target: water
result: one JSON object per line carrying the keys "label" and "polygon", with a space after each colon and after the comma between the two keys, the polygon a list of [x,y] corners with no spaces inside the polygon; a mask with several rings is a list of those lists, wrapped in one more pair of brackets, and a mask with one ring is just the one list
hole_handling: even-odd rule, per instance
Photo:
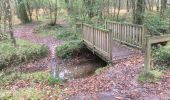
{"label": "water", "polygon": [[90,59],[85,56],[86,57],[80,58],[78,62],[66,61],[68,62],[63,62],[59,64],[55,58],[54,57],[51,61],[51,70],[53,77],[59,78],[64,81],[74,80],[75,79],[87,77],[94,74],[97,69],[102,67],[106,66],[106,63],[100,59],[96,57],[95,56]]}

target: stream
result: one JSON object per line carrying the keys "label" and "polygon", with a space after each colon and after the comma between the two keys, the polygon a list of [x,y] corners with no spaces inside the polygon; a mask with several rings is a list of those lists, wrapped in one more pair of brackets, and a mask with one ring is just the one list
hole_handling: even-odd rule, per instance
{"label": "stream", "polygon": [[76,79],[81,78],[87,77],[93,75],[98,68],[102,68],[102,67],[106,66],[106,62],[103,61],[95,55],[94,55],[89,51],[81,55],[77,58],[76,57],[70,60],[66,61],[58,62],[57,58],[53,58],[51,61],[51,70],[52,68],[51,72],[54,77],[59,78],[64,81],[68,81]]}
{"label": "stream", "polygon": [[47,58],[43,60],[41,60],[31,64],[24,65],[24,67],[23,67],[25,71],[37,71],[41,69],[50,70],[53,77],[59,78],[63,80],[72,80],[74,79],[87,77],[93,74],[94,74],[95,70],[102,67],[106,66],[106,63],[93,54],[89,51],[87,50],[83,50],[86,52],[81,52],[83,53],[71,59],[65,61],[60,59],[57,57],[56,56],[55,48],[64,43],[63,42],[63,41],[58,40],[52,37],[53,36],[42,37],[38,35],[34,32],[34,28],[38,25],[36,24],[26,24],[28,25],[21,26],[15,29],[14,32],[15,37],[21,39],[27,40],[40,45],[44,45],[48,46],[49,50],[49,54]]}

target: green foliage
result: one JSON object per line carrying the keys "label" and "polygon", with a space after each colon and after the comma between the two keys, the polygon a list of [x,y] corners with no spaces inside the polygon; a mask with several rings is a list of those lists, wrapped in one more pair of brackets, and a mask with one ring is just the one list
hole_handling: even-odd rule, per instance
{"label": "green foliage", "polygon": [[145,14],[145,19],[144,23],[148,30],[151,35],[161,35],[162,33],[166,33],[169,27],[168,25],[169,25],[168,21],[169,22],[168,16],[163,19],[160,17],[159,13],[151,12],[149,12]]}
{"label": "green foliage", "polygon": [[3,100],[22,100],[20,99],[29,100],[39,100],[43,98],[43,96],[44,96],[42,91],[34,88],[29,87],[31,88],[22,88],[14,92],[9,90],[0,90],[0,99]]}
{"label": "green foliage", "polygon": [[147,73],[141,73],[138,77],[138,81],[142,83],[153,83],[159,81],[160,78],[161,80],[161,76],[164,74],[160,71],[158,70],[153,70]]}
{"label": "green foliage", "polygon": [[49,84],[53,85],[56,84],[61,84],[62,83],[61,79],[57,78],[52,77],[54,76],[49,76],[48,79]]}
{"label": "green foliage", "polygon": [[98,68],[95,72],[95,74],[99,74],[105,69],[103,68]]}
{"label": "green foliage", "polygon": [[7,39],[7,34],[0,33],[0,41]]}
{"label": "green foliage", "polygon": [[3,72],[1,72],[0,75],[0,86],[3,85],[7,85],[11,83],[17,79],[19,77],[17,73],[15,72],[11,73],[7,75]]}
{"label": "green foliage", "polygon": [[2,69],[9,66],[15,66],[19,64],[31,61],[37,60],[46,56],[47,56],[48,52],[48,48],[45,46],[36,45],[27,41],[19,40],[17,40],[17,42],[18,46],[16,47],[13,46],[9,40],[4,41],[0,42],[0,69]]}
{"label": "green foliage", "polygon": [[50,35],[57,39],[65,41],[76,40],[80,38],[82,36],[80,34],[75,32],[73,29],[76,29],[74,27],[72,28],[66,28],[59,26],[55,25],[57,26],[51,26],[44,24],[46,25],[40,25],[36,30],[37,33],[39,33],[39,35],[44,36],[49,36]]}
{"label": "green foliage", "polygon": [[48,72],[34,72],[36,73],[32,73],[24,74],[25,73],[21,74],[20,79],[25,80],[31,80],[32,82],[39,83],[43,83],[48,82],[48,77],[50,76]]}
{"label": "green foliage", "polygon": [[154,50],[154,56],[157,63],[158,61],[158,64],[164,64],[169,62],[170,60],[170,43],[167,44],[167,45],[158,49]]}
{"label": "green foliage", "polygon": [[81,40],[76,40],[68,42],[67,42],[64,44],[56,48],[57,56],[61,58],[65,58],[63,59],[68,58],[80,52],[83,47],[83,44]]}

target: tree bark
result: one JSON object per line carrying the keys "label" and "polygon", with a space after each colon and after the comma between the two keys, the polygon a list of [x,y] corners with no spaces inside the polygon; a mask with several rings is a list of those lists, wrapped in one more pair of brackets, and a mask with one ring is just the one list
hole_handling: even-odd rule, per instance
{"label": "tree bark", "polygon": [[15,45],[13,46],[16,46],[16,42],[13,32],[12,19],[12,10],[11,9],[10,0],[6,0],[6,14],[8,23],[10,36],[13,44]]}
{"label": "tree bark", "polygon": [[26,9],[25,4],[23,1],[24,0],[18,0],[18,14],[17,12],[18,16],[18,17],[22,22],[23,23],[25,24],[30,22]]}
{"label": "tree bark", "polygon": [[137,4],[134,16],[135,19],[133,19],[134,21],[133,20],[134,24],[137,24],[142,25],[144,20],[145,6],[145,0],[137,0],[137,2],[136,6]]}
{"label": "tree bark", "polygon": [[167,0],[161,0],[161,6],[160,15],[163,19],[164,17],[164,13],[167,7]]}

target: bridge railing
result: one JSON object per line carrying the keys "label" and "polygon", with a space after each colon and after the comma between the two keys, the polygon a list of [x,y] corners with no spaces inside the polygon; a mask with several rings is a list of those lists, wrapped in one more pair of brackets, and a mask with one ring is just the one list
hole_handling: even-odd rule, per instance
{"label": "bridge railing", "polygon": [[83,23],[82,26],[82,31],[84,39],[84,41],[87,45],[89,49],[90,48],[94,53],[96,53],[104,59],[107,60],[111,61],[112,59],[112,35],[109,31],[109,30],[102,29],[94,27],[90,25],[86,24]]}
{"label": "bridge railing", "polygon": [[121,23],[116,22],[106,21],[106,29],[112,30],[113,38],[113,39],[121,42],[131,46],[136,47],[140,49],[142,49],[144,47],[145,39],[145,33],[144,26],[140,25],[131,24]]}

